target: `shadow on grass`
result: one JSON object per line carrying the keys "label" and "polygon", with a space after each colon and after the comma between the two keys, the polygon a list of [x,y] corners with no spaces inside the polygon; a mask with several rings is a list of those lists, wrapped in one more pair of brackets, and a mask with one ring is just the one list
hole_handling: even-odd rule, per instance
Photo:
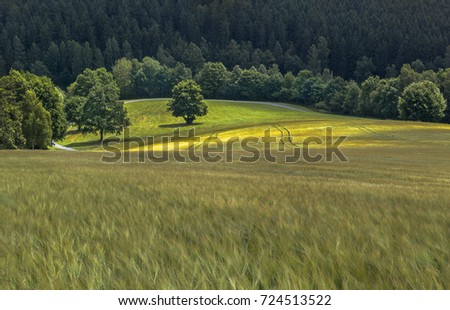
{"label": "shadow on grass", "polygon": [[[75,148],[79,147],[80,148],[87,147],[91,147],[100,146],[101,144],[102,143],[98,140],[93,140],[95,141],[77,142],[71,143],[64,146],[71,148]],[[105,139],[105,142],[109,141],[109,139]],[[110,140],[113,141],[113,139]]]}
{"label": "shadow on grass", "polygon": [[202,123],[196,123],[190,124],[182,123],[178,123],[176,124],[167,124],[159,125],[159,128],[173,128],[173,129],[186,127],[197,126],[204,124]]}
{"label": "shadow on grass", "polygon": [[[130,137],[124,140],[117,138],[107,138],[103,141],[103,145],[109,145],[110,142],[112,147],[119,147],[119,149],[124,150],[132,149],[138,147],[143,147],[147,144],[148,140],[146,138],[138,137]],[[75,148],[87,149],[92,148],[102,148],[102,143],[98,140],[90,140],[92,141],[77,142],[66,145],[66,147]],[[158,139],[159,135],[154,137],[159,143]],[[118,143],[121,146],[117,146]]]}
{"label": "shadow on grass", "polygon": [[67,131],[67,135],[82,134],[82,131],[80,130],[74,129],[69,130]]}

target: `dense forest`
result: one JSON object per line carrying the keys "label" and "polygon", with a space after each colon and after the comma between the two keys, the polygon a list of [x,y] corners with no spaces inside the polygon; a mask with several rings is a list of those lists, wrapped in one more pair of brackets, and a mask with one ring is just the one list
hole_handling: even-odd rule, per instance
{"label": "dense forest", "polygon": [[195,74],[207,61],[220,61],[230,70],[236,65],[245,68],[258,67],[262,64],[268,68],[276,63],[283,74],[292,71],[295,75],[304,68],[317,73],[328,67],[336,75],[362,81],[361,70],[384,77],[396,75],[403,64],[421,60],[427,70],[450,66],[450,2],[445,0],[216,0],[75,0],[71,1],[63,0],[0,0],[0,75],[8,74],[10,68],[29,71],[39,75],[49,75],[59,86],[67,86],[86,68],[112,67],[118,59],[123,57],[140,59],[149,55],[164,65],[174,68],[177,62],[185,63]]}

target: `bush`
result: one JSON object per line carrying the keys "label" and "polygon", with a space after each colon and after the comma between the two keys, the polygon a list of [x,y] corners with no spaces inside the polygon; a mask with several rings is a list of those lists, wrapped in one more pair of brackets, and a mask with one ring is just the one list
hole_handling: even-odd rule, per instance
{"label": "bush", "polygon": [[446,108],[446,101],[439,89],[435,84],[429,81],[418,82],[413,83],[404,90],[402,95],[399,99],[398,110],[399,108],[400,117],[406,120],[411,120],[431,122],[439,122],[444,116],[444,112]]}

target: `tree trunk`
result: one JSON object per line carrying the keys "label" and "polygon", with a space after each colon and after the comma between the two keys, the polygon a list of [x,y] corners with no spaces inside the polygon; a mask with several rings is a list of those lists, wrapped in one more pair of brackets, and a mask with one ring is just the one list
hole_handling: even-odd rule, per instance
{"label": "tree trunk", "polygon": [[191,125],[195,119],[195,117],[185,117],[186,124]]}
{"label": "tree trunk", "polygon": [[104,132],[102,128],[100,131],[100,142],[104,142],[103,141]]}

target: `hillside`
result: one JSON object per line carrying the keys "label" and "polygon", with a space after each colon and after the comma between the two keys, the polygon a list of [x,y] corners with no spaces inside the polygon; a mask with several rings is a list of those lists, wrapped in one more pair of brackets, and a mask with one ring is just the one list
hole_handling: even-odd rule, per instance
{"label": "hillside", "polygon": [[221,61],[230,69],[236,65],[246,68],[263,64],[268,67],[277,62],[283,72],[291,71],[295,73],[311,64],[311,60],[318,54],[322,67],[328,67],[338,75],[347,78],[353,78],[357,62],[364,56],[372,58],[374,63],[374,74],[385,75],[387,66],[395,64],[398,70],[402,65],[420,59],[431,69],[450,66],[450,54],[445,55],[447,47],[450,43],[450,3],[443,0],[376,0],[311,1],[307,0],[218,0],[214,1],[194,0],[163,0],[68,1],[58,0],[46,1],[30,0],[10,1],[2,0],[0,4],[0,74],[5,74],[11,66],[18,69],[29,69],[39,74],[50,74],[59,85],[68,86],[84,68],[111,67],[117,59],[124,57],[140,59],[145,56],[153,56],[164,64],[172,66],[179,60],[195,71],[206,61]]}
{"label": "hillside", "polygon": [[[101,162],[102,152],[26,151],[2,151],[0,190],[0,233],[3,237],[0,250],[1,289],[449,289],[450,278],[448,240],[450,193],[449,169],[450,125],[412,122],[386,121],[338,116],[257,104],[209,101],[210,114],[195,123],[204,138],[216,132],[220,138],[258,136],[268,127],[289,129],[299,145],[308,136],[322,137],[326,127],[332,126],[336,135],[351,135],[341,147],[349,162],[338,161],[313,163],[275,164],[260,160],[254,163],[180,163],[173,160],[160,164],[147,162],[109,165]],[[165,112],[165,101],[154,100],[126,103],[133,125],[131,129],[136,135],[167,134],[181,123]],[[96,136],[70,135],[66,143],[80,149],[97,151]]]}
{"label": "hillside", "polygon": [[[349,136],[345,146],[358,146],[363,148],[380,147],[413,147],[414,145],[427,143],[436,144],[446,147],[450,145],[447,137],[450,125],[426,123],[381,120],[334,115],[316,112],[305,107],[287,104],[211,100],[207,101],[210,112],[207,116],[201,117],[191,126],[185,126],[182,119],[173,118],[167,110],[168,99],[158,99],[154,100],[139,100],[127,102],[125,106],[131,121],[130,132],[130,141],[134,137],[171,136],[176,128],[180,128],[183,136],[190,129],[195,128],[196,132],[203,140],[214,134],[225,140],[236,135],[242,138],[250,136],[262,137],[266,129],[271,128],[275,135],[282,137],[278,128],[286,127],[297,142],[301,142],[305,137],[314,136],[324,137],[326,127],[333,127],[334,134]],[[68,137],[63,141],[63,145],[84,150],[101,151],[99,136],[93,134],[85,135],[70,130]],[[111,135],[106,138],[110,140],[118,137]],[[433,137],[432,141],[427,139]]]}

